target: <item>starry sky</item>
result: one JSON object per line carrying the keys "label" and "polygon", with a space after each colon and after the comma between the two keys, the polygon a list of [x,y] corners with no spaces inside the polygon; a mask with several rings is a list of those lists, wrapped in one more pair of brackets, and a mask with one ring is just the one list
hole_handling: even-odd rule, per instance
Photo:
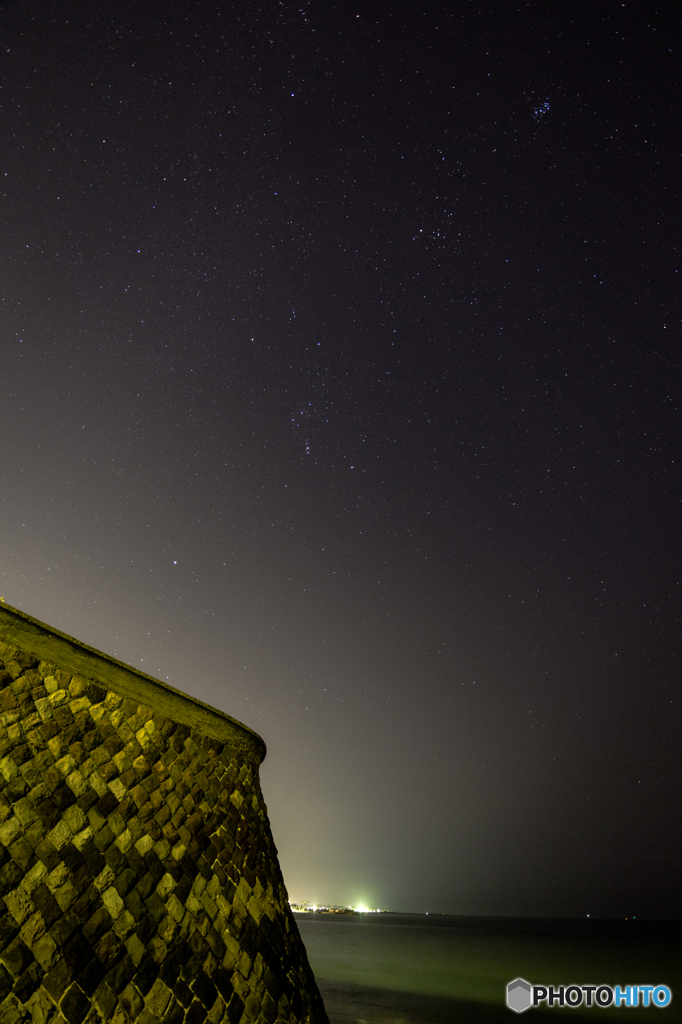
{"label": "starry sky", "polygon": [[676,3],[362,1],[72,0],[68,3],[5,1],[0,34],[0,593],[8,603],[213,705],[259,731],[269,747],[260,775],[291,900],[463,914],[681,916],[679,403],[680,395],[680,13]]}

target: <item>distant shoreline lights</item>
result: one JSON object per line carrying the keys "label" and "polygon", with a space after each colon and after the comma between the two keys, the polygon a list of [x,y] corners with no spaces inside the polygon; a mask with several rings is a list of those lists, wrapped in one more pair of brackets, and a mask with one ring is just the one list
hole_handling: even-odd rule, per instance
{"label": "distant shoreline lights", "polygon": [[311,904],[307,901],[293,902],[289,900],[289,905],[291,910],[296,913],[319,913],[342,914],[364,914],[391,913],[389,911],[378,908],[369,908],[363,905],[353,907],[349,905],[345,906],[333,905],[335,906],[325,905]]}

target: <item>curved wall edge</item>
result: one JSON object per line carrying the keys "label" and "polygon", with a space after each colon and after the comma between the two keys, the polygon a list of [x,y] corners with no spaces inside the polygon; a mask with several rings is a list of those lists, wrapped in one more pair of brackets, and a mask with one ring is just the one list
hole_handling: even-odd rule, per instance
{"label": "curved wall edge", "polygon": [[330,1024],[289,903],[260,786],[258,768],[266,749],[259,736],[232,718],[0,602],[0,1024]]}
{"label": "curved wall edge", "polygon": [[3,602],[0,606],[0,634],[19,647],[29,650],[45,661],[55,661],[75,674],[96,678],[124,696],[152,705],[164,714],[241,751],[257,764],[262,762],[266,754],[266,746],[261,737],[251,729],[229,716],[167,684],[97,650]]}

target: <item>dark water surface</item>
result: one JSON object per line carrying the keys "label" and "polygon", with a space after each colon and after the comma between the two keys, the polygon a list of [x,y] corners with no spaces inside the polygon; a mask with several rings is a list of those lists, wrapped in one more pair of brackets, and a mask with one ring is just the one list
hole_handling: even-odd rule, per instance
{"label": "dark water surface", "polygon": [[[677,923],[481,919],[412,915],[335,916],[320,914],[298,914],[296,918],[332,1024],[446,1024],[457,1021],[487,1024],[525,1019],[530,1024],[542,1024],[567,1013],[585,1020],[608,1021],[618,1019],[632,1023],[656,1019],[662,1024],[682,1023],[682,927]],[[573,984],[667,984],[674,992],[669,1008],[532,1009],[529,1018],[515,1015],[505,1005],[506,982],[520,976],[533,984]]]}

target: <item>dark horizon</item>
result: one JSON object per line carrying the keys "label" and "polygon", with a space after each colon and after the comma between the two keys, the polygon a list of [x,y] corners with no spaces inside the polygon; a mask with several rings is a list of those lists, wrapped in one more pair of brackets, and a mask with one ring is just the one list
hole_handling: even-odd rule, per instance
{"label": "dark horizon", "polygon": [[672,3],[537,4],[288,3],[70,3],[66,8],[2,3],[0,308],[3,417],[0,499],[0,593],[7,603],[227,713],[262,735],[269,750],[260,775],[290,899],[472,915],[682,918],[680,779],[680,94],[680,12]]}
{"label": "dark horizon", "polygon": [[680,929],[682,925],[682,918],[660,917],[623,918],[619,917],[564,917],[542,916],[528,917],[517,915],[464,915],[435,911],[426,912],[394,910],[360,911],[348,915],[319,909],[315,911],[301,911],[294,909],[293,913],[298,918],[314,918],[317,914],[324,918],[361,917],[378,921],[387,915],[397,917],[433,918],[435,922],[443,918],[450,922],[477,924],[488,927],[509,927],[521,931],[538,927],[542,930],[551,925],[589,930],[593,927],[597,930],[610,928],[627,933],[634,929],[651,927],[656,928],[660,927],[666,930]]}

